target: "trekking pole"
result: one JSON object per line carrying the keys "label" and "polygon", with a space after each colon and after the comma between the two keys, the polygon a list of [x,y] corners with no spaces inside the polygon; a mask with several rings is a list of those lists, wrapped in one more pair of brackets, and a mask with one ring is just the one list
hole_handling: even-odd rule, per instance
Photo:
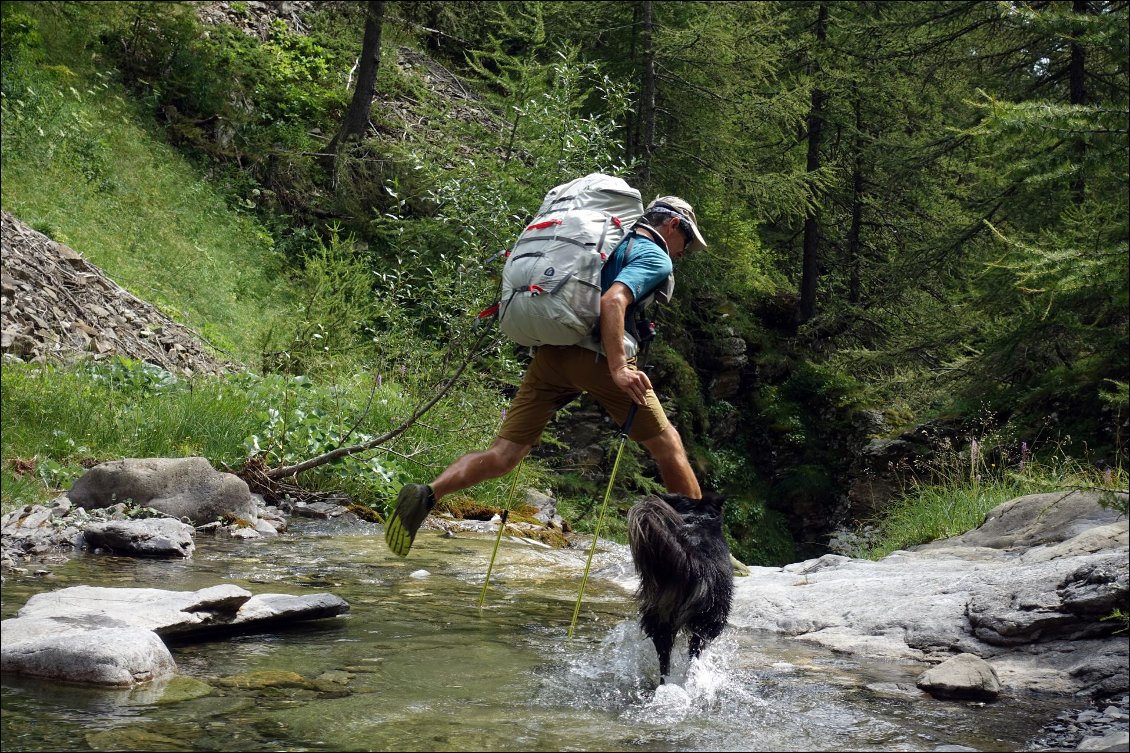
{"label": "trekking pole", "polygon": [[506,507],[502,512],[498,531],[479,600],[478,606],[481,612],[484,604],[490,577],[499,547],[500,541],[507,521],[510,508],[513,502],[520,473],[525,458],[524,457],[515,470],[512,480],[509,496]]}
{"label": "trekking pole", "polygon": [[632,424],[638,409],[638,404],[633,401],[626,420],[620,432],[620,438],[615,460],[594,532],[585,567],[583,576],[568,633],[569,639],[573,636],[590,570],[593,556],[597,545],[599,533],[608,504],[620,462],[622,453]]}

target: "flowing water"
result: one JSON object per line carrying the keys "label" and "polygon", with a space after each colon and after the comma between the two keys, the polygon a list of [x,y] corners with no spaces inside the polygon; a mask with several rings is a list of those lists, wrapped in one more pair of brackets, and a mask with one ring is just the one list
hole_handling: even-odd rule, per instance
{"label": "flowing water", "polygon": [[494,536],[449,537],[423,530],[407,560],[388,554],[377,525],[298,521],[284,537],[246,541],[200,537],[195,557],[187,561],[145,560],[99,555],[78,555],[46,577],[10,576],[3,588],[0,615],[11,618],[33,593],[78,584],[190,590],[234,582],[255,593],[335,593],[351,603],[349,616],[171,647],[180,672],[176,681],[130,690],[95,690],[3,675],[0,748],[5,751],[270,751],[293,750],[702,751],[875,750],[880,751],[1019,750],[1061,706],[1052,701],[1005,699],[989,705],[934,701],[912,691],[920,667],[848,658],[800,641],[731,628],[691,667],[682,641],[669,683],[660,687],[654,650],[633,622],[631,557],[624,546],[598,547],[574,638],[566,637],[588,548],[549,550],[504,538],[482,611],[477,606]]}

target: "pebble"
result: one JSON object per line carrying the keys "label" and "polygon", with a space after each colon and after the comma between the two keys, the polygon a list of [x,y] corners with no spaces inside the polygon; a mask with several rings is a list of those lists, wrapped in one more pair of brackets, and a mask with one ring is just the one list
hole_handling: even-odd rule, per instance
{"label": "pebble", "polygon": [[1045,725],[1023,750],[1032,751],[1127,751],[1130,744],[1130,695],[1097,699],[1091,706],[1062,712],[1053,720]]}

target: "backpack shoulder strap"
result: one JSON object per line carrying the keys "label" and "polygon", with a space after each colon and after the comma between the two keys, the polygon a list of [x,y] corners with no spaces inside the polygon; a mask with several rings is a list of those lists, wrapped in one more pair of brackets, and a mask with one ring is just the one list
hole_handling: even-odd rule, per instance
{"label": "backpack shoulder strap", "polygon": [[[669,303],[672,298],[674,286],[673,272],[664,280],[655,286],[642,296],[633,305],[642,310],[657,300],[661,303]],[[631,243],[639,234],[639,230],[641,226],[648,232],[649,239],[661,248],[666,253],[670,254],[665,241],[657,231],[641,219],[633,227],[629,236],[629,244],[625,251],[624,265],[628,263],[628,253],[631,248]]]}
{"label": "backpack shoulder strap", "polygon": [[628,262],[634,241],[637,237],[634,231],[628,236],[626,247],[625,245],[623,256],[623,263],[625,266]]}
{"label": "backpack shoulder strap", "polygon": [[647,231],[649,239],[661,248],[665,253],[669,252],[666,242],[656,229],[651,226],[642,219],[639,219],[633,226],[630,231],[630,237],[638,236],[641,229]]}

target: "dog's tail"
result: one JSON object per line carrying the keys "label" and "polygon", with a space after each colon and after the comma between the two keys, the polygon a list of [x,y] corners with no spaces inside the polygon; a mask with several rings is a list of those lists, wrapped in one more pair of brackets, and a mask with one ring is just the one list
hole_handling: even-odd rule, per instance
{"label": "dog's tail", "polygon": [[628,540],[636,570],[640,577],[640,593],[646,603],[668,614],[673,613],[687,595],[683,589],[685,580],[693,570],[688,556],[690,551],[682,515],[660,497],[650,496],[637,502],[628,512]]}

